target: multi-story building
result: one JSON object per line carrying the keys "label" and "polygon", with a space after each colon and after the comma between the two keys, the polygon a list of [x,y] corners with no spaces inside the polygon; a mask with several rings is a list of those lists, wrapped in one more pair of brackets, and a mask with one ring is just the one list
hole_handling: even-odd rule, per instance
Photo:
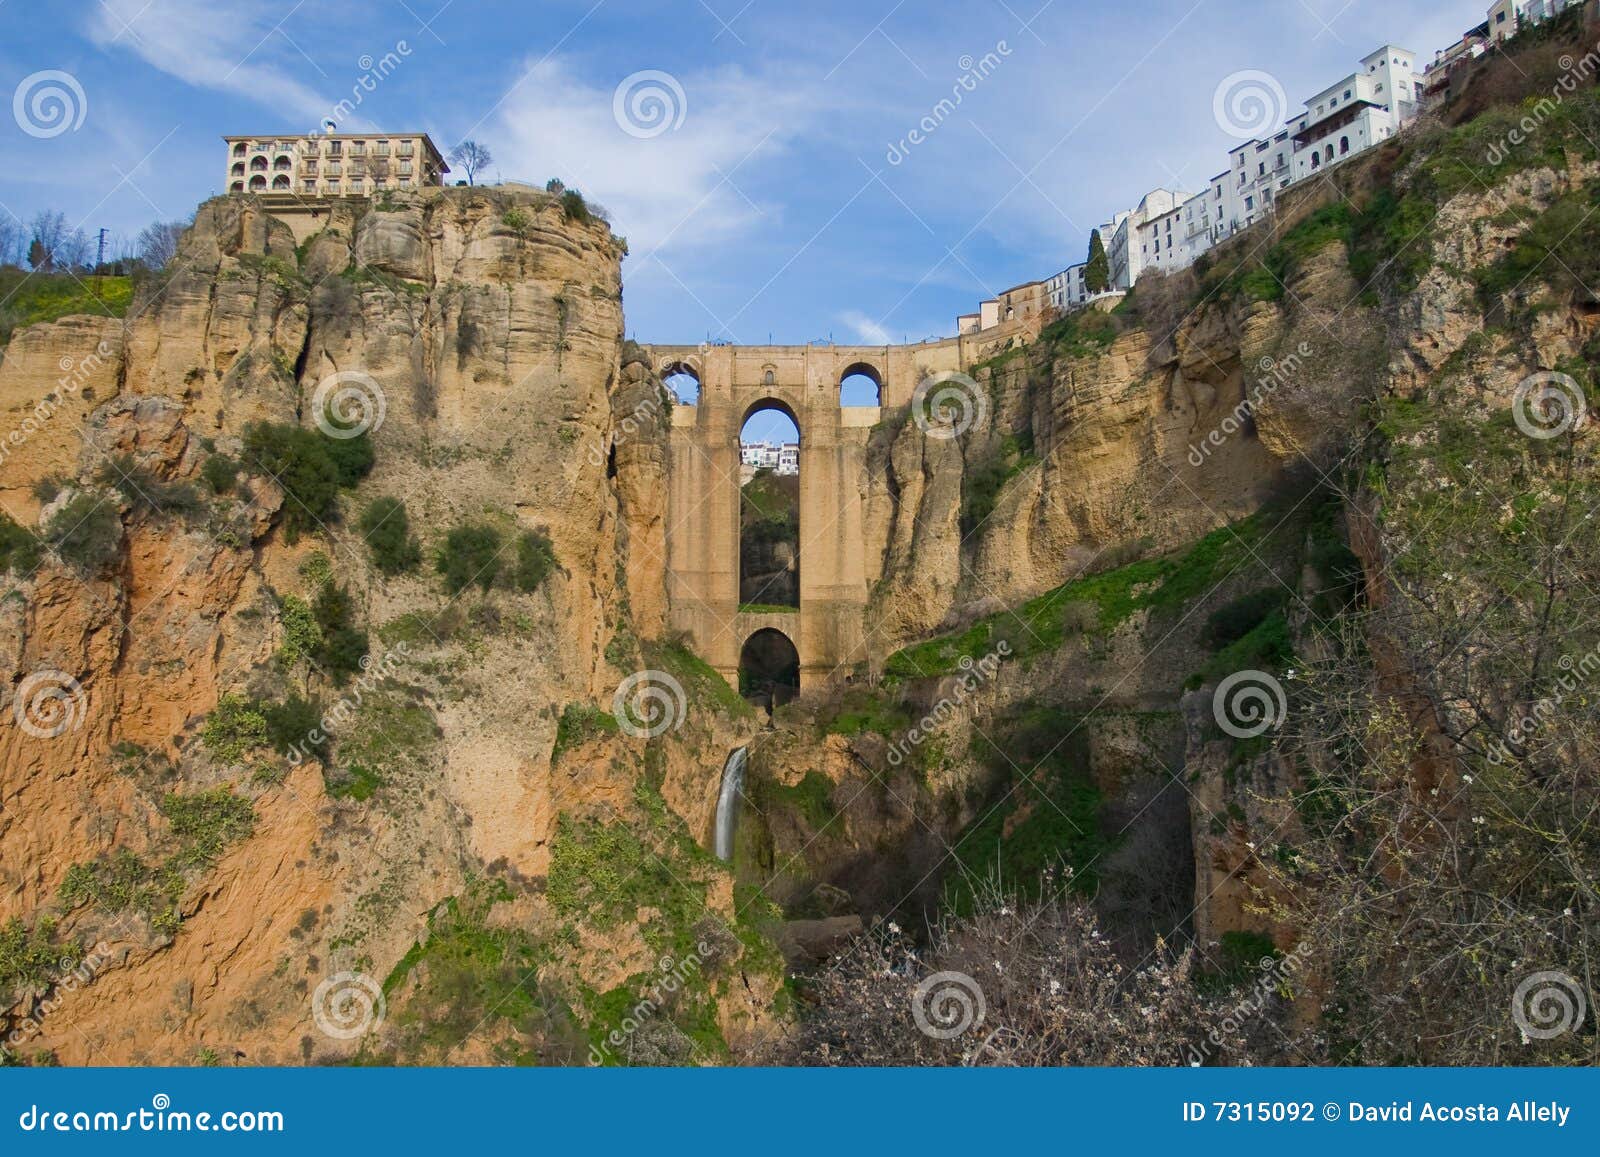
{"label": "multi-story building", "polygon": [[1454,44],[1436,53],[1435,60],[1424,71],[1424,104],[1430,103],[1443,97],[1449,89],[1451,75],[1460,67],[1483,55],[1490,38],[1490,24],[1486,22],[1469,30]]}
{"label": "multi-story building", "polygon": [[1188,199],[1188,193],[1162,188],[1148,192],[1134,210],[1118,214],[1114,230],[1107,241],[1106,226],[1102,226],[1102,240],[1106,245],[1110,268],[1110,283],[1115,289],[1126,290],[1133,286],[1144,269],[1148,254],[1140,249],[1140,227],[1152,220],[1167,214]]}
{"label": "multi-story building", "polygon": [[1393,136],[1420,111],[1424,78],[1416,71],[1413,52],[1387,44],[1361,61],[1362,69],[1306,101],[1306,112],[1292,122],[1293,158],[1293,180],[1297,182]]}
{"label": "multi-story building", "polygon": [[1066,311],[1077,308],[1087,302],[1091,296],[1085,284],[1085,273],[1088,263],[1078,263],[1044,281],[1046,296],[1050,307],[1058,311]]}
{"label": "multi-story building", "polygon": [[289,136],[227,136],[227,189],[232,193],[283,194],[314,198],[348,195],[369,195],[380,190],[441,185],[449,167],[429,137],[422,133],[384,134],[354,134],[330,132]]}

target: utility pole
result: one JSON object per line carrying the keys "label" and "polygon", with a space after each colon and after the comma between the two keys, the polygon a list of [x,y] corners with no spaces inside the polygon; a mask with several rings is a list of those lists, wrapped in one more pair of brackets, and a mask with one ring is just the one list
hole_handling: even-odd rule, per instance
{"label": "utility pole", "polygon": [[103,227],[98,230],[98,238],[96,268],[103,266],[105,257],[105,252],[107,236],[107,229]]}

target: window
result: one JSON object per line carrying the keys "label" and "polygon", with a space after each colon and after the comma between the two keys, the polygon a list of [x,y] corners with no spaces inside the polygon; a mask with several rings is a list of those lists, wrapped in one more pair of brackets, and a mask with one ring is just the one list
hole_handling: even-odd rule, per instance
{"label": "window", "polygon": [[1254,198],[1248,195],[1245,199],[1245,207],[1248,212],[1253,212],[1255,207]]}
{"label": "window", "polygon": [[235,176],[240,176],[244,175],[245,169],[245,164],[241,161],[233,164],[231,168],[231,174]]}
{"label": "window", "polygon": [[234,144],[232,152],[234,156],[243,156],[246,152],[246,144],[243,142],[239,142]]}
{"label": "window", "polygon": [[303,191],[307,193],[314,193],[316,189],[316,181],[313,179],[305,179],[303,182]]}
{"label": "window", "polygon": [[328,142],[328,155],[331,157],[337,157],[341,155],[342,151],[342,142],[337,140],[333,140]]}
{"label": "window", "polygon": [[349,152],[352,157],[364,156],[365,152],[365,141],[356,140],[351,142]]}
{"label": "window", "polygon": [[1340,154],[1343,155],[1350,153],[1350,142],[1348,136],[1341,138],[1340,145]]}

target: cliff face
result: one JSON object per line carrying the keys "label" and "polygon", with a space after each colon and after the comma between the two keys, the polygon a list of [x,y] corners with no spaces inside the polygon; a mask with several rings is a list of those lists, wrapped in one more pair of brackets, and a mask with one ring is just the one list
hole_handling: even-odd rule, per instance
{"label": "cliff face", "polygon": [[[282,1063],[356,1046],[315,1031],[311,993],[325,976],[354,969],[383,979],[429,927],[428,914],[487,872],[514,883],[488,918],[496,925],[547,926],[551,918],[533,883],[549,874],[557,814],[632,818],[645,742],[614,734],[555,753],[565,705],[603,702],[639,661],[635,638],[657,636],[664,619],[658,437],[615,437],[613,405],[661,389],[638,359],[622,359],[619,244],[605,227],[534,191],[439,190],[338,207],[304,245],[249,199],[204,204],[170,271],[142,289],[126,323],[78,317],[19,331],[0,364],[0,412],[38,427],[5,461],[0,502],[18,522],[46,526],[81,494],[113,511],[111,558],[84,567],[51,550],[31,573],[14,573],[0,621],[7,715],[38,709],[43,726],[0,733],[0,918],[52,924],[62,942],[106,943],[101,975],[29,1027],[54,977],[34,978],[10,1013],[24,1040],[70,1063],[183,1062],[203,1051]],[[376,567],[358,516],[378,497],[398,499],[431,550],[448,528],[484,524],[499,530],[498,567],[529,530],[544,533],[555,564],[534,591],[443,592],[431,564],[387,578]],[[337,507],[285,533],[299,496],[252,457],[243,437],[253,421],[316,428],[328,399],[340,421],[368,430],[373,466]],[[226,696],[268,704],[303,696],[338,716],[336,755],[294,763],[253,738],[226,751],[205,737]],[[355,681],[286,660],[291,597],[309,605],[330,585],[349,593],[371,648]],[[608,991],[653,958],[634,930],[609,929],[567,959],[564,980]],[[170,801],[220,788],[250,802],[253,833],[198,852]],[[656,751],[652,783],[698,826],[707,824],[717,785],[696,751]],[[200,475],[210,458],[238,461],[238,485],[214,497]],[[140,501],[158,487],[185,487],[182,511]],[[732,895],[712,889],[702,902],[732,918]],[[729,1033],[751,1017],[730,1005],[718,1014]],[[425,988],[427,966],[399,976]],[[151,896],[175,891],[172,913]]]}

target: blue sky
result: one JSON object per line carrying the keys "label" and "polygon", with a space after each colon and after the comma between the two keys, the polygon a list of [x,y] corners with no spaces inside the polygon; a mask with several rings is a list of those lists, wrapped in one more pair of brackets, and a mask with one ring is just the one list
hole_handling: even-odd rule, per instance
{"label": "blue sky", "polygon": [[[1147,0],[1139,5],[1036,0],[782,0],[541,0],[519,3],[449,0],[0,0],[0,77],[8,94],[41,69],[69,72],[85,95],[81,126],[41,140],[0,116],[0,211],[25,219],[42,207],[60,208],[84,228],[131,236],[152,219],[182,217],[222,186],[223,134],[310,130],[353,89],[370,59],[394,53],[400,64],[367,95],[346,128],[424,129],[445,149],[467,135],[489,144],[497,158],[490,179],[564,180],[607,208],[633,251],[624,266],[627,327],[641,341],[874,342],[943,335],[983,297],[1082,259],[1091,227],[1156,184],[1200,189],[1234,142],[1217,124],[1211,100],[1224,76],[1249,68],[1271,73],[1289,96],[1287,114],[1385,40],[1412,48],[1425,60],[1483,17],[1483,3],[1452,0]],[[639,72],[669,100],[665,127],[616,110],[619,85]],[[892,164],[889,150],[976,70],[957,108]]]}

